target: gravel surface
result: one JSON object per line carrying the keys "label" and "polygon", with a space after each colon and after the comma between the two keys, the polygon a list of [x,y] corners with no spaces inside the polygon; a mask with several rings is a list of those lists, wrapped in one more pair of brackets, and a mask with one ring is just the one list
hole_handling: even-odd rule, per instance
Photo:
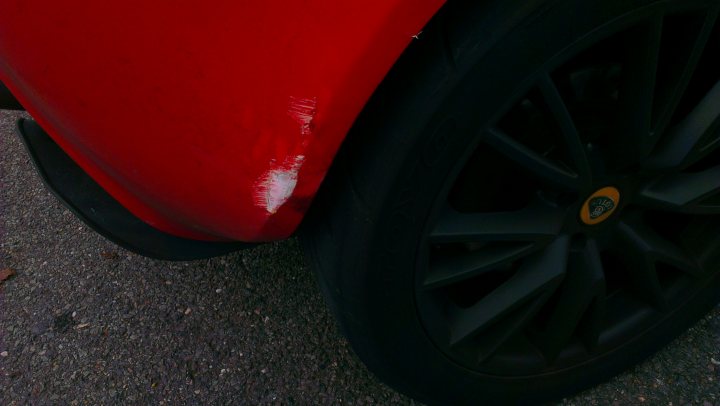
{"label": "gravel surface", "polygon": [[[18,113],[0,111],[0,269],[13,269],[17,275],[0,285],[0,405],[26,404],[190,403],[297,404],[410,404],[414,402],[379,383],[354,356],[344,339],[338,334],[294,239],[211,260],[177,263],[150,260],[125,252],[92,232],[57,202],[41,183],[13,130]],[[562,403],[579,405],[608,404],[720,405],[720,308],[716,310],[667,349],[630,372]]]}

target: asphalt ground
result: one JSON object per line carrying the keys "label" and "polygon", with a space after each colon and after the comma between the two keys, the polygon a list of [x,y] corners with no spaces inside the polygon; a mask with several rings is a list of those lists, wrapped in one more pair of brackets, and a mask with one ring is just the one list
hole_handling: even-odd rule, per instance
{"label": "asphalt ground", "polygon": [[[91,231],[62,206],[43,186],[14,132],[14,121],[22,114],[0,110],[0,270],[13,269],[16,275],[0,284],[0,405],[33,404],[402,404],[414,404],[376,380],[364,367],[337,331],[295,239],[266,245],[212,260],[176,263],[150,260],[122,250]],[[720,309],[715,310],[670,346],[631,371],[562,403],[580,405],[601,404],[720,405]]]}

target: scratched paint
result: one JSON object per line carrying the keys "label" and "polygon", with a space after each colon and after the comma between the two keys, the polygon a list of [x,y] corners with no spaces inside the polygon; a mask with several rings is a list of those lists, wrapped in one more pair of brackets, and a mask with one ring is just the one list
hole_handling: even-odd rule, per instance
{"label": "scratched paint", "polygon": [[302,142],[305,147],[308,141],[306,137],[312,135],[312,130],[313,121],[317,112],[317,98],[299,98],[291,96],[289,100],[288,115],[296,121],[300,125],[303,138]]}
{"label": "scratched paint", "polygon": [[270,167],[258,180],[255,185],[255,205],[263,208],[270,214],[275,214],[292,196],[298,181],[298,175],[305,160],[304,152],[308,145],[313,134],[313,121],[317,113],[317,98],[302,98],[290,96],[287,114],[300,126],[300,140],[289,157],[285,158],[282,162],[272,161]]}

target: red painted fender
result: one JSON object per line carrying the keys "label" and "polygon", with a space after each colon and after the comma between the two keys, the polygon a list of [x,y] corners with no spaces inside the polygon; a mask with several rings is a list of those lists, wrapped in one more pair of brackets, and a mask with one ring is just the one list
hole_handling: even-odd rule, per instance
{"label": "red painted fender", "polygon": [[443,4],[445,0],[385,0],[341,1],[334,0],[256,1],[221,0],[206,2],[185,0],[117,1],[67,0],[3,0],[0,16],[0,78],[61,147],[106,190],[134,214],[160,230],[187,238],[255,242],[286,238],[297,228],[354,119],[407,45]]}

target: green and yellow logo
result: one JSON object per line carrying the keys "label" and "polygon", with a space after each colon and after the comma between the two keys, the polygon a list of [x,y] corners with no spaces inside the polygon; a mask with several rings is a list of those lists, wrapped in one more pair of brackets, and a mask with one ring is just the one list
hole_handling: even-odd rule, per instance
{"label": "green and yellow logo", "polygon": [[580,217],[583,222],[588,225],[595,225],[601,223],[611,216],[618,206],[620,199],[620,194],[619,190],[613,187],[605,187],[595,192],[586,200],[581,209]]}

